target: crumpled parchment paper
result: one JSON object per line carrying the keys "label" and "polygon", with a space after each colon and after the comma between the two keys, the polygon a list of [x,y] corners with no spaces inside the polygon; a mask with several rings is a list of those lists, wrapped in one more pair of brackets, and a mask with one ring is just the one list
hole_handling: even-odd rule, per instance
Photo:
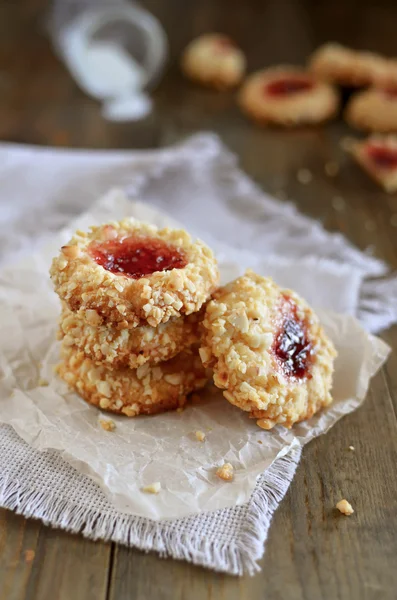
{"label": "crumpled parchment paper", "polygon": [[[59,345],[54,341],[60,306],[49,279],[48,271],[51,260],[77,227],[85,229],[91,225],[130,215],[163,226],[176,224],[158,211],[138,203],[129,203],[116,191],[66,228],[45,248],[0,272],[0,370],[0,422],[10,424],[24,440],[39,450],[56,449],[77,469],[93,478],[119,510],[154,519],[172,518],[244,503],[249,499],[257,478],[277,457],[287,452],[292,445],[305,443],[325,432],[341,417],[357,408],[364,400],[370,379],[387,358],[389,348],[382,341],[367,333],[351,315],[319,310],[320,316],[339,353],[336,363],[333,405],[315,417],[288,430],[278,427],[269,432],[263,431],[241,411],[229,404],[216,389],[210,386],[201,393],[201,401],[188,406],[184,412],[132,419],[111,416],[117,427],[114,432],[106,432],[98,424],[100,412],[83,401],[52,373],[57,362]],[[293,287],[315,305],[321,304],[352,312],[352,307],[338,305],[338,285],[343,296],[344,290],[336,267],[313,261],[295,263],[233,250],[224,246],[217,248],[223,282],[236,277],[249,265],[262,274],[271,274],[281,284]],[[228,484],[216,478],[215,471],[225,460],[235,467],[235,480]],[[162,490],[157,496],[144,493],[140,488],[156,481],[161,482]],[[207,433],[205,442],[198,442],[194,434],[198,429]]]}

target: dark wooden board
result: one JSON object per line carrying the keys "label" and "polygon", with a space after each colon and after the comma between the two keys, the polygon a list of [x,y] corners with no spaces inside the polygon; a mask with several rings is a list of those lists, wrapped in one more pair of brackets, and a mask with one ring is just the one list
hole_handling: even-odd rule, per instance
{"label": "dark wooden board", "polygon": [[[342,232],[362,250],[370,246],[375,255],[397,268],[397,229],[391,216],[397,214],[397,196],[387,196],[365,177],[340,148],[340,138],[352,132],[341,122],[318,128],[287,131],[276,129],[262,130],[247,122],[237,109],[233,93],[219,94],[197,88],[183,80],[177,66],[178,55],[191,37],[207,30],[221,30],[232,35],[246,49],[251,69],[282,62],[300,63],[317,44],[332,38],[351,45],[397,55],[395,28],[397,5],[392,1],[345,1],[283,0],[242,2],[237,0],[147,1],[146,6],[163,21],[170,40],[170,67],[154,96],[157,110],[147,119],[137,124],[110,124],[102,120],[99,105],[82,94],[53,53],[43,30],[47,6],[45,0],[0,1],[0,140],[77,147],[114,148],[146,148],[166,145],[202,129],[216,131],[240,159],[241,165],[267,192],[295,201],[301,211],[322,221],[327,230]],[[254,577],[237,578],[221,575],[182,562],[160,559],[155,555],[73,536],[0,509],[0,600],[177,600],[181,599],[274,600],[395,600],[397,592],[397,479],[395,475],[397,454],[397,358],[394,352],[387,365],[374,379],[366,404],[306,447],[294,481],[274,519],[261,572]],[[334,511],[335,503],[343,496],[349,498],[357,512],[348,519]],[[323,165],[331,160],[341,164],[337,178],[326,177]],[[305,186],[296,177],[299,168],[310,168],[314,180]],[[396,326],[383,334],[384,339],[396,349],[397,330]]]}

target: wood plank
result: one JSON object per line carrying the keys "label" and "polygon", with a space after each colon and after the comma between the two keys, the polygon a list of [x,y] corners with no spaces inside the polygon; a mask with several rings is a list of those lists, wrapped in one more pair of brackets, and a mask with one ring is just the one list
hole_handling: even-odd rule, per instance
{"label": "wood plank", "polygon": [[[222,1],[206,0],[188,5],[180,0],[164,5],[153,0],[147,0],[146,6],[161,18],[170,36],[171,68],[155,95],[157,112],[141,124],[111,125],[101,119],[99,106],[80,92],[67,73],[50,52],[48,42],[37,33],[34,22],[42,16],[45,3],[40,0],[25,1],[20,15],[12,2],[0,6],[0,135],[1,139],[79,147],[147,147],[170,143],[202,128],[216,131],[241,158],[243,168],[267,190],[293,199],[303,212],[323,221],[328,229],[342,231],[362,249],[372,244],[377,255],[397,266],[396,229],[391,226],[390,215],[397,212],[397,198],[388,197],[369,181],[340,149],[337,141],[350,130],[340,122],[323,128],[290,132],[258,129],[243,118],[236,107],[234,94],[214,94],[183,81],[176,64],[183,45],[194,35],[215,27],[231,34],[247,49],[251,69],[279,61],[296,62],[303,59],[312,46],[337,35],[341,41],[394,54],[392,29],[397,9],[393,3],[362,2],[358,12],[356,2],[310,2],[306,1],[270,2],[230,0],[226,9]],[[261,575],[239,579],[216,574],[193,566],[120,547],[116,548],[109,593],[111,600],[184,598],[263,599],[394,599],[397,585],[395,572],[396,486],[394,475],[396,459],[396,426],[391,401],[397,411],[397,359],[394,353],[383,373],[376,378],[366,405],[304,449],[303,459],[291,489],[275,517]],[[47,528],[35,521],[27,521],[8,512],[0,510],[0,600],[53,600],[60,585],[60,600],[106,598],[106,577],[111,552],[109,544],[98,544]],[[357,513],[348,519],[337,514],[332,507],[342,494],[351,499]],[[335,180],[324,177],[324,162],[337,158],[342,168]],[[307,186],[298,183],[295,175],[301,166],[313,171],[313,181]],[[397,348],[396,327],[383,336]],[[334,196],[342,196],[345,208],[335,209]],[[25,551],[34,550],[34,561],[26,561]],[[357,447],[353,454],[345,449],[352,443]]]}
{"label": "wood plank", "polygon": [[[161,559],[154,555],[120,547],[115,552],[110,589],[110,600],[127,600],[131,595],[138,600],[149,598],[166,600],[219,598],[257,600],[261,599],[340,598],[375,600],[379,598],[394,600],[397,583],[397,573],[393,567],[397,553],[397,481],[392,475],[397,458],[397,428],[384,376],[381,372],[374,380],[371,392],[364,406],[355,413],[346,417],[327,434],[310,443],[304,450],[303,459],[289,493],[276,514],[271,529],[266,554],[262,562],[262,572],[254,577],[233,578],[175,561]],[[356,512],[352,517],[344,517],[335,508],[335,503],[343,497],[349,498]],[[354,445],[355,451],[348,450],[348,445]]]}
{"label": "wood plank", "polygon": [[111,560],[111,544],[86,540],[82,536],[74,535],[47,527],[35,520],[27,520],[7,510],[0,509],[0,600],[105,600],[107,595],[108,576]]}

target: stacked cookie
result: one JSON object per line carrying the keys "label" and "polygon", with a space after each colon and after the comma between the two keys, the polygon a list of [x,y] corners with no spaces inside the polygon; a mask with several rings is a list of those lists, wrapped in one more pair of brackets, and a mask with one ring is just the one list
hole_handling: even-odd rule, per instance
{"label": "stacked cookie", "polygon": [[200,241],[194,242],[184,230],[159,229],[130,219],[121,221],[91,228],[88,234],[79,230],[53,261],[50,273],[57,293],[62,301],[62,310],[59,330],[62,341],[62,361],[58,368],[59,375],[88,402],[103,409],[131,416],[155,413],[183,406],[189,393],[204,386],[208,378],[198,353],[203,306],[217,286],[219,276],[216,261],[210,249]]}
{"label": "stacked cookie", "polygon": [[78,231],[53,262],[50,273],[62,304],[60,330],[62,361],[58,367],[58,374],[88,402],[100,408],[133,417],[142,414],[153,414],[183,406],[188,394],[204,386],[211,368],[214,384],[223,391],[225,399],[255,419],[260,427],[271,430],[276,424],[289,428],[295,423],[309,418],[330,403],[335,350],[311,308],[293,291],[280,288],[272,280],[247,271],[245,275],[217,290],[218,268],[211,250],[200,241],[193,242],[185,231],[157,228],[128,219],[120,222],[91,228],[89,233]]}

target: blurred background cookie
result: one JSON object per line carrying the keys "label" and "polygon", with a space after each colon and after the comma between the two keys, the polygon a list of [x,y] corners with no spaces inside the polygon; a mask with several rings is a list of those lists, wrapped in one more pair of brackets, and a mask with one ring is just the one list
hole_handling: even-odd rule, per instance
{"label": "blurred background cookie", "polygon": [[239,100],[240,107],[247,116],[262,124],[272,123],[287,126],[322,122],[334,116],[338,110],[339,104],[338,92],[329,84],[317,79],[310,73],[301,68],[290,66],[279,66],[256,72],[247,78],[240,93]]}
{"label": "blurred background cookie", "polygon": [[352,144],[349,150],[356,161],[370,177],[380,185],[386,191],[391,193],[397,190],[397,136],[390,135],[388,136],[376,136],[374,135],[363,141],[358,141]]}
{"label": "blurred background cookie", "polygon": [[388,84],[397,83],[397,61],[386,58],[376,53],[364,51],[356,51],[343,46],[334,42],[329,42],[319,47],[311,56],[308,63],[309,70],[316,74],[320,78],[343,86],[352,87],[359,87],[374,84]]}
{"label": "blurred background cookie", "polygon": [[245,73],[246,63],[245,55],[229,37],[222,34],[214,33],[203,35],[193,40],[186,48],[182,56],[181,63],[181,67],[184,74],[190,79],[200,84],[222,90],[235,87],[240,83]]}
{"label": "blurred background cookie", "polygon": [[350,100],[346,108],[344,115],[347,122],[355,128],[367,131],[386,133],[393,132],[397,132],[397,86],[384,88],[372,87],[364,90],[355,94]]}

